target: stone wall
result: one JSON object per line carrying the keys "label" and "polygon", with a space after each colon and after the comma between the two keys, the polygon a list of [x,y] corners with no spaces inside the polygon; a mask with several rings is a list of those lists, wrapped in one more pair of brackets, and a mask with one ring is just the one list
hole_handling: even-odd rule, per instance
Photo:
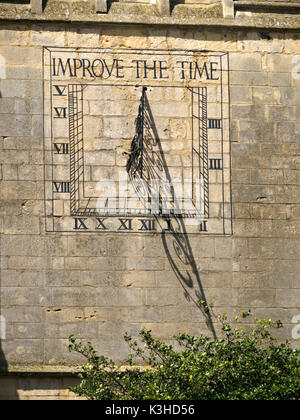
{"label": "stone wall", "polygon": [[[125,331],[135,336],[142,327],[152,330],[155,336],[168,340],[177,332],[219,334],[219,326],[203,313],[197,304],[199,297],[211,304],[215,313],[227,312],[231,316],[250,308],[255,316],[282,320],[284,327],[280,332],[279,339],[292,339],[293,346],[299,348],[297,329],[300,311],[299,254],[300,250],[299,147],[300,78],[298,72],[300,60],[300,37],[297,31],[250,29],[237,29],[200,27],[182,28],[146,25],[72,24],[4,21],[0,29],[0,150],[1,313],[6,332],[1,341],[1,357],[3,366],[17,372],[20,366],[34,372],[61,365],[73,366],[82,361],[68,351],[68,336],[72,334],[94,344],[98,352],[120,361],[127,354],[127,347],[122,338]],[[229,54],[230,130],[230,170],[224,185],[231,185],[233,233],[217,234],[197,231],[185,236],[148,232],[119,233],[111,231],[107,232],[47,231],[47,207],[45,197],[48,161],[43,138],[45,134],[44,117],[49,113],[44,101],[43,47],[102,48],[110,49],[195,50]],[[69,197],[63,197],[58,204],[62,210],[69,209]],[[103,160],[109,159],[110,150],[107,146]]]}
{"label": "stone wall", "polygon": [[33,375],[23,373],[18,375],[2,376],[0,378],[0,399],[3,400],[81,400],[82,398],[78,397],[68,389],[77,385],[79,381],[71,376],[63,375],[44,374],[40,375],[37,374]]}

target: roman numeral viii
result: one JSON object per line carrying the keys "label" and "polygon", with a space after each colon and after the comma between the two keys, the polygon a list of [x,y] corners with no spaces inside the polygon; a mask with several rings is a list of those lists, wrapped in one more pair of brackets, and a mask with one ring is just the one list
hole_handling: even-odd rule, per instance
{"label": "roman numeral viii", "polygon": [[53,182],[54,191],[52,192],[59,193],[69,193],[70,191],[70,182]]}

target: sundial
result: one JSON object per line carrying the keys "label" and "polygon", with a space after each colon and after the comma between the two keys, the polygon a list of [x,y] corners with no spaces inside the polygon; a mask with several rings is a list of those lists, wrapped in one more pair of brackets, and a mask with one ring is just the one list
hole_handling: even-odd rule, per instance
{"label": "sundial", "polygon": [[107,233],[158,233],[171,231],[174,222],[184,224],[184,233],[210,235],[231,234],[230,151],[229,126],[228,59],[227,53],[194,51],[57,48],[48,48],[44,49],[44,152],[45,174],[45,214],[46,230],[50,232]]}

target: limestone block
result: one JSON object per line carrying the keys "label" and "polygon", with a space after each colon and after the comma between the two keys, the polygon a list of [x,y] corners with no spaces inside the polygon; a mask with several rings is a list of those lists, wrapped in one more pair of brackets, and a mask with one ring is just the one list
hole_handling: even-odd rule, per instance
{"label": "limestone block", "polygon": [[223,16],[225,18],[233,18],[234,16],[234,4],[233,0],[222,0]]}
{"label": "limestone block", "polygon": [[10,114],[14,112],[15,102],[16,101],[12,98],[1,98],[0,107],[0,114]]}
{"label": "limestone block", "polygon": [[300,88],[298,87],[284,87],[280,88],[280,103],[286,105],[292,106],[295,105],[299,106],[300,104]]}
{"label": "limestone block", "polygon": [[276,294],[274,289],[243,289],[245,290],[240,290],[239,295],[239,304],[243,306],[247,305],[250,307],[270,307],[274,306],[275,302],[275,296]]}
{"label": "limestone block", "polygon": [[95,0],[96,8],[96,12],[99,13],[107,13],[108,9],[108,7],[107,0]]}
{"label": "limestone block", "polygon": [[76,337],[90,340],[97,338],[98,332],[97,323],[84,322],[81,320],[75,319],[70,323],[66,322],[60,323],[54,323],[46,322],[44,331],[46,339],[51,339],[55,338],[59,339],[63,339],[71,334],[75,335]]}
{"label": "limestone block", "polygon": [[233,85],[252,86],[263,86],[267,85],[268,77],[267,73],[262,72],[240,71],[233,71],[231,77],[231,82]]}
{"label": "limestone block", "polygon": [[[126,322],[131,322],[135,323],[138,319],[139,322],[162,322],[163,320],[163,309],[161,308],[156,308],[142,307],[140,308],[127,308],[123,310],[122,311],[122,320]],[[177,314],[178,316],[178,311]]]}
{"label": "limestone block", "polygon": [[2,270],[2,277],[1,282],[2,286],[13,287],[19,287],[23,286],[34,287],[43,287],[43,276],[42,272],[38,271],[29,271],[9,269],[10,270]]}
{"label": "limestone block", "polygon": [[32,28],[31,35],[31,45],[40,45],[47,46],[47,45],[51,46],[56,45],[60,46],[64,46],[65,40],[65,32],[60,30],[61,31],[50,32],[52,31],[45,31],[43,27],[41,26],[35,26]]}
{"label": "limestone block", "polygon": [[97,298],[97,305],[104,307],[133,307],[142,305],[142,290],[138,288],[131,289],[125,288],[103,288],[99,290]]}
{"label": "limestone block", "polygon": [[127,260],[126,265],[128,270],[151,270],[149,271],[156,270],[160,270],[164,269],[164,262],[165,262],[164,258],[152,258],[142,257],[138,259],[133,259],[127,256]]}
{"label": "limestone block", "polygon": [[280,306],[287,308],[299,308],[300,290],[298,289],[292,289],[288,290],[282,289],[284,290],[277,290],[276,299],[277,304]]}
{"label": "limestone block", "polygon": [[4,234],[20,234],[22,235],[27,234],[31,235],[40,233],[40,222],[38,217],[32,216],[23,215],[21,216],[4,216]]}
{"label": "limestone block", "polygon": [[268,110],[266,106],[262,105],[252,105],[241,104],[237,105],[232,105],[231,109],[232,113],[232,118],[236,119],[237,120],[243,119],[252,120],[256,120],[263,115],[263,116],[267,117],[267,112]]}
{"label": "limestone block", "polygon": [[141,257],[143,256],[144,250],[144,238],[142,237],[132,239],[130,238],[118,237],[120,238],[109,238],[108,243],[108,249],[109,255],[114,256],[121,256],[130,257],[131,255],[135,255]]}
{"label": "limestone block", "polygon": [[291,71],[292,69],[292,57],[294,56],[282,54],[269,54],[267,57],[266,63],[266,67],[269,71],[281,73],[287,73]]}
{"label": "limestone block", "polygon": [[[207,288],[206,292],[206,296],[207,302],[214,307],[228,307],[232,306],[233,300],[232,291],[231,287],[229,288],[224,287],[222,288]],[[216,312],[218,313],[217,309]]]}
{"label": "limestone block", "polygon": [[108,138],[115,139],[123,138],[124,139],[130,139],[133,137],[134,133],[134,121],[124,117],[115,117],[113,118],[105,119],[104,122],[104,136]]}
{"label": "limestone block", "polygon": [[11,181],[19,179],[18,178],[18,166],[16,165],[11,164],[7,165],[2,165],[2,179]]}
{"label": "limestone block", "polygon": [[50,295],[49,291],[40,288],[36,288],[30,287],[29,288],[21,287],[16,288],[14,287],[3,287],[3,293],[4,301],[6,306],[32,306],[36,307],[39,306],[43,307],[44,306],[48,306],[50,302]]}
{"label": "limestone block", "polygon": [[6,307],[4,311],[5,318],[8,323],[28,322],[29,323],[39,323],[43,322],[43,308],[37,305],[38,306],[16,306],[14,305],[10,307]]}
{"label": "limestone block", "polygon": [[183,289],[179,287],[168,287],[164,288],[148,288],[146,292],[146,304],[152,306],[161,306],[161,307],[173,305],[177,307],[179,305],[184,305],[186,302]]}
{"label": "limestone block", "polygon": [[269,73],[269,85],[272,86],[290,86],[291,82],[291,74],[289,73],[283,73],[271,72],[273,73]]}
{"label": "limestone block", "polygon": [[5,59],[8,66],[13,64],[22,65],[30,65],[31,67],[36,66],[40,66],[41,61],[42,57],[42,53],[41,49],[37,48],[30,47],[8,46],[0,46],[0,53]]}
{"label": "limestone block", "polygon": [[43,363],[43,352],[42,350],[45,342],[41,339],[19,339],[17,340],[7,340],[1,342],[1,346],[3,351],[6,356],[6,359],[9,364],[19,364],[21,360],[26,360],[26,364],[33,364],[38,365]]}
{"label": "limestone block", "polygon": [[38,339],[43,336],[44,332],[44,328],[42,323],[25,323],[21,322],[23,323],[15,323],[13,326],[13,337],[11,338],[18,339]]}
{"label": "limestone block", "polygon": [[30,0],[31,5],[31,9],[32,13],[37,14],[42,14],[43,10],[43,0]]}
{"label": "limestone block", "polygon": [[126,271],[121,273],[120,276],[119,280],[116,285],[119,287],[141,288],[142,287],[146,288],[147,287],[155,287],[156,285],[155,272],[144,271],[140,270],[137,270],[133,271]]}
{"label": "limestone block", "polygon": [[73,257],[76,256],[82,256],[80,257],[88,256],[92,257],[93,256],[103,257],[107,255],[107,238],[100,235],[96,235],[98,236],[85,238],[83,237],[75,237],[73,236],[68,238],[68,255]]}
{"label": "limestone block", "polygon": [[170,0],[156,0],[158,9],[161,15],[165,16],[169,16],[170,14]]}
{"label": "limestone block", "polygon": [[250,103],[252,98],[251,99],[252,93],[251,89],[247,86],[231,86],[230,89],[231,101],[232,105],[234,103]]}
{"label": "limestone block", "polygon": [[0,127],[1,135],[4,136],[8,137],[19,136],[28,136],[30,135],[31,127],[30,128],[31,119],[24,116],[20,116],[12,114],[10,114],[3,117],[0,120]]}
{"label": "limestone block", "polygon": [[80,356],[75,352],[69,352],[68,349],[69,341],[66,337],[66,339],[50,338],[52,339],[45,339],[44,342],[45,355],[44,356],[44,365],[56,365],[63,364],[74,365],[78,365],[84,363],[84,357]]}
{"label": "limestone block", "polygon": [[278,53],[282,53],[284,46],[284,34],[268,33],[271,39],[264,39],[260,36],[259,32],[254,31],[250,31],[246,33],[244,32],[240,32],[238,38],[237,45],[237,49],[240,51],[255,52],[262,51],[260,52]]}
{"label": "limestone block", "polygon": [[73,307],[92,306],[96,306],[96,298],[95,291],[90,288],[84,287],[58,287],[52,289],[52,304],[56,307],[60,308],[61,307]]}
{"label": "limestone block", "polygon": [[112,258],[104,257],[87,257],[82,256],[78,257],[66,257],[65,262],[66,268],[72,270],[88,270],[91,268],[94,270],[103,271],[107,271],[111,269],[113,267],[112,262]]}
{"label": "limestone block", "polygon": [[240,53],[231,53],[230,56],[230,70],[239,71],[261,71],[262,67],[262,55],[258,53],[244,53],[238,52]]}

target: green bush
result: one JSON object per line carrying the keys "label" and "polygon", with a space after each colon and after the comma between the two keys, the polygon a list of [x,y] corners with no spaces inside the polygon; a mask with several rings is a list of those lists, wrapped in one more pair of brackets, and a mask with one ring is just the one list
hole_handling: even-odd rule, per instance
{"label": "green bush", "polygon": [[[215,340],[202,335],[195,337],[183,333],[175,337],[180,349],[176,351],[174,347],[154,338],[150,331],[142,330],[140,334],[141,345],[126,334],[124,338],[131,349],[128,358],[121,363],[127,368],[120,369],[112,360],[102,356],[97,356],[90,343],[84,345],[71,336],[69,349],[85,356],[87,361],[79,375],[81,383],[71,391],[92,400],[242,400],[300,400],[300,372],[299,351],[292,350],[288,342],[280,345],[271,335],[271,329],[283,327],[280,321],[274,323],[270,320],[255,320],[254,325],[246,330],[242,327],[234,328],[227,320],[227,316],[219,317],[222,327],[222,337]],[[146,364],[144,369],[137,365]],[[244,317],[250,314],[245,312]]]}

